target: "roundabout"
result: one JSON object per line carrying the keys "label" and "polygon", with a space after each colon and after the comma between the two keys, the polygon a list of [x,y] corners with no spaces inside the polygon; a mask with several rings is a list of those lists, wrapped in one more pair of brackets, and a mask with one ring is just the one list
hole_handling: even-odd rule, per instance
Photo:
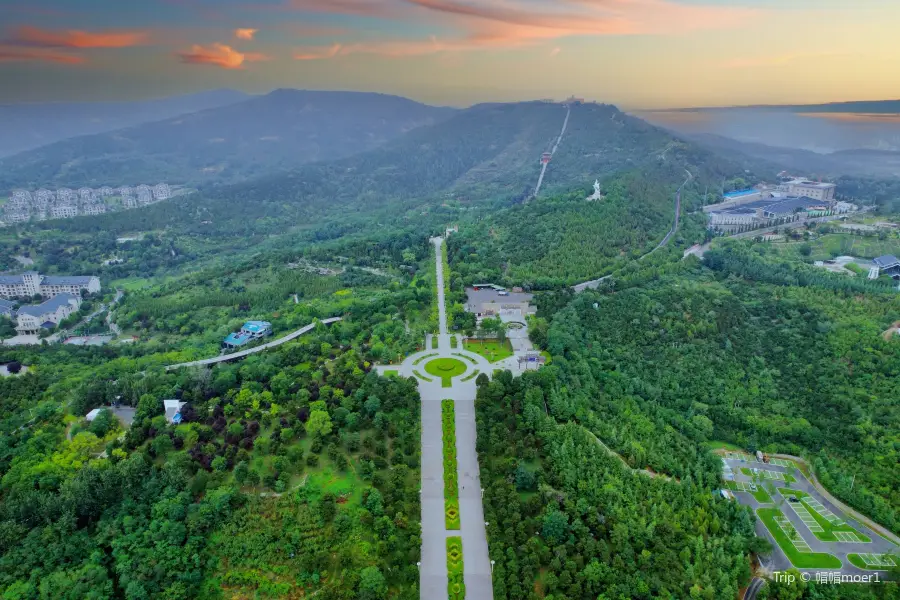
{"label": "roundabout", "polygon": [[452,387],[452,378],[464,374],[468,368],[465,363],[455,358],[445,357],[432,359],[424,365],[425,372],[436,377],[440,377],[442,381],[442,387]]}

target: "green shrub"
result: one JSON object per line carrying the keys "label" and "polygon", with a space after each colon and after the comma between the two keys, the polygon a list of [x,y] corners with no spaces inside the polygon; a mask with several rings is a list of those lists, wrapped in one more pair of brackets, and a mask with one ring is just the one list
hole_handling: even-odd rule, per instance
{"label": "green shrub", "polygon": [[462,600],[465,598],[464,565],[462,544],[461,537],[456,536],[446,538],[448,578],[448,596],[449,600]]}

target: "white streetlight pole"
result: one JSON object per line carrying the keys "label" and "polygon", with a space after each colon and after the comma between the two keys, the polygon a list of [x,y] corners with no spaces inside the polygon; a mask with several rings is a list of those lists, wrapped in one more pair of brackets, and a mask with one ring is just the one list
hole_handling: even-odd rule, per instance
{"label": "white streetlight pole", "polygon": [[495,560],[491,560],[490,562],[491,566],[491,573],[493,573],[495,562]]}
{"label": "white streetlight pole", "polygon": [[485,488],[481,488],[481,497],[483,501],[483,499],[485,490],[483,489]]}

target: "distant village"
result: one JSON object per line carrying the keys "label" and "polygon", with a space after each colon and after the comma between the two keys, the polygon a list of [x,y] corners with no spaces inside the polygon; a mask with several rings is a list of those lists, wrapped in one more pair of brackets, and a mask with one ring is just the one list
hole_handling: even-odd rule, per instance
{"label": "distant village", "polygon": [[51,219],[61,219],[89,215],[101,215],[111,211],[131,209],[149,205],[173,197],[173,191],[167,183],[160,183],[154,186],[140,185],[135,187],[125,186],[117,188],[106,186],[95,189],[84,187],[77,190],[62,187],[54,192],[43,188],[33,192],[26,190],[14,190],[4,208],[1,224],[10,224]]}

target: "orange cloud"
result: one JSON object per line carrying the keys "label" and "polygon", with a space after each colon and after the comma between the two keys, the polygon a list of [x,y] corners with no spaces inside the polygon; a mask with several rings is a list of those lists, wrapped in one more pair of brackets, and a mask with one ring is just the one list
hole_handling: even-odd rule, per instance
{"label": "orange cloud", "polygon": [[49,48],[66,48],[79,49],[102,48],[120,48],[140,45],[148,41],[149,33],[140,31],[122,31],[90,32],[79,30],[51,31],[29,26],[20,26],[14,30],[11,37],[3,42],[8,45]]}
{"label": "orange cloud", "polygon": [[[493,48],[515,48],[576,36],[675,34],[704,29],[718,29],[742,25],[764,13],[760,10],[732,7],[689,5],[667,0],[560,0],[546,8],[536,8],[535,3],[524,0],[488,0],[481,2],[458,0],[395,0],[391,2],[371,0],[290,0],[292,8],[312,12],[325,12],[426,22],[430,19],[445,27],[456,29],[459,33],[440,40],[391,40],[364,42],[339,46],[313,46],[298,51],[295,57],[307,60],[329,58],[358,53],[404,56],[441,52]],[[395,9],[405,4],[407,9],[401,13]]]}
{"label": "orange cloud", "polygon": [[183,63],[190,64],[199,64],[216,66],[227,69],[244,69],[244,63],[268,60],[269,56],[259,53],[242,53],[225,44],[215,43],[208,46],[193,45],[189,52],[177,53]]}
{"label": "orange cloud", "polygon": [[46,62],[59,64],[76,65],[82,64],[86,61],[83,57],[39,48],[26,48],[0,45],[0,62]]}
{"label": "orange cloud", "polygon": [[252,41],[255,35],[258,31],[258,29],[250,28],[239,28],[234,31],[234,36],[238,39],[248,41]]}

